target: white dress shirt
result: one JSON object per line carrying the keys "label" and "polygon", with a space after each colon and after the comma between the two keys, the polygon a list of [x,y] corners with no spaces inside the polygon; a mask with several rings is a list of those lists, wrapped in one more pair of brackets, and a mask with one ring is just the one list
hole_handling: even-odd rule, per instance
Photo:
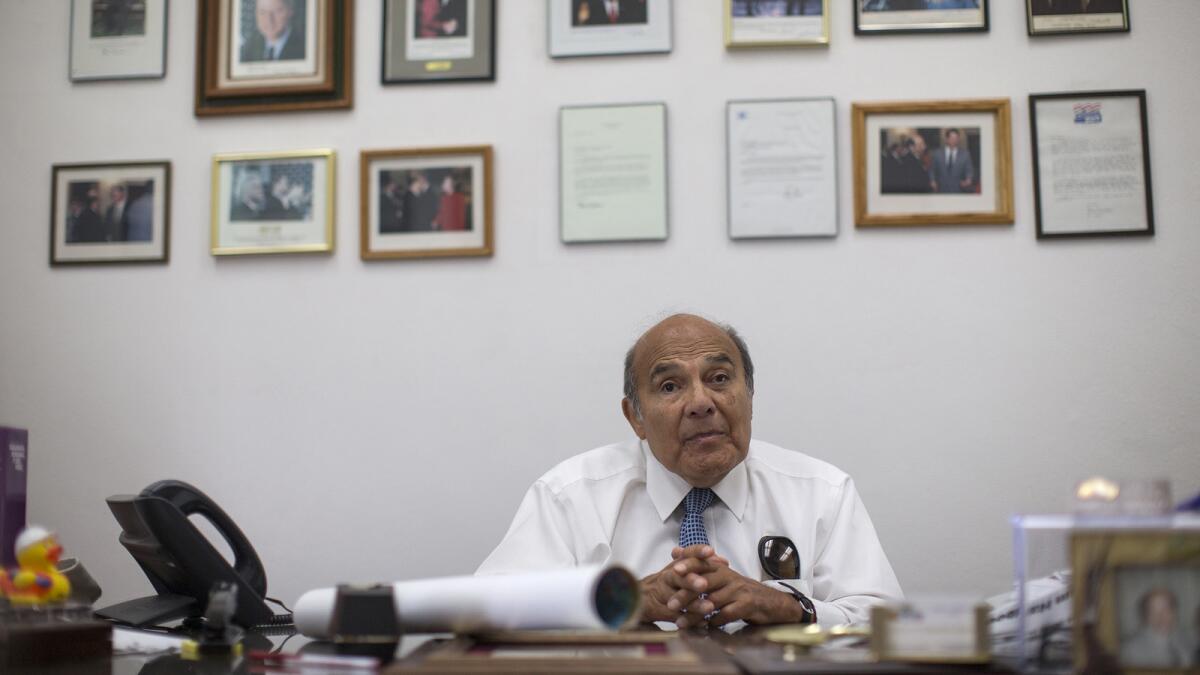
{"label": "white dress shirt", "polygon": [[[728,559],[733,570],[759,581],[769,580],[758,559],[758,542],[762,536],[786,536],[797,546],[802,578],[790,582],[813,601],[821,625],[868,621],[870,606],[882,600],[902,598],[902,591],[850,477],[828,463],[753,439],[747,457],[713,488],[718,498],[703,514],[706,533],[716,552]],[[566,460],[538,479],[526,494],[504,539],[478,569],[476,574],[499,574],[616,562],[624,565],[640,579],[662,569],[671,561],[670,552],[677,545],[685,496],[692,486],[657,462],[646,444],[635,440],[594,449]]]}

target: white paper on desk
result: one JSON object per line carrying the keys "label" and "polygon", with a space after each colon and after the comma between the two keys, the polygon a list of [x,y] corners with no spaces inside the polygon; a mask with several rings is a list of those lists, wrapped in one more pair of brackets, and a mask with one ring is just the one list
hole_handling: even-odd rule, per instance
{"label": "white paper on desk", "polygon": [[[454,632],[459,633],[504,630],[578,629],[609,630],[614,628],[601,617],[597,601],[601,584],[613,579],[624,580],[633,595],[625,623],[637,621],[637,581],[628,571],[616,566],[593,566],[581,568],[509,575],[449,577],[393,583],[395,608],[401,626],[406,633]],[[307,592],[295,603],[294,616],[297,629],[307,637],[329,638],[337,588],[324,588]]]}
{"label": "white paper on desk", "polygon": [[163,652],[179,652],[184,639],[182,636],[120,627],[114,627],[112,634],[112,646],[115,654],[147,654]]}

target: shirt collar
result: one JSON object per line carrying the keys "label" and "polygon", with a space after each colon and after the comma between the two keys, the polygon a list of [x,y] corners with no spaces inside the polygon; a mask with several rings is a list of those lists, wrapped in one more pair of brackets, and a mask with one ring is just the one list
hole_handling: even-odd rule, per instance
{"label": "shirt collar", "polygon": [[292,30],[290,25],[281,36],[276,41],[272,42],[268,41],[266,44],[275,52],[281,51],[282,46],[285,44],[290,36]]}
{"label": "shirt collar", "polygon": [[[665,522],[677,508],[692,487],[685,479],[665,468],[657,459],[650,450],[648,442],[641,440],[640,445],[645,456],[647,492],[661,520]],[[736,466],[716,485],[711,488],[739,522],[742,521],[749,495],[748,484],[748,472],[744,460]]]}

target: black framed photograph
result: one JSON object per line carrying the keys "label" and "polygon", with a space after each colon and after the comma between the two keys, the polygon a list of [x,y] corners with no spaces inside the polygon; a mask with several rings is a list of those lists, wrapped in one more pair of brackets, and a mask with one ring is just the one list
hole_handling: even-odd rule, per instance
{"label": "black framed photograph", "polygon": [[491,145],[363,151],[360,156],[360,254],[363,260],[466,256],[490,256],[493,252]]}
{"label": "black framed photograph", "polygon": [[672,0],[547,0],[548,34],[548,53],[555,58],[565,57],[670,52],[672,47]]}
{"label": "black framed photograph", "polygon": [[274,112],[352,107],[352,52],[353,0],[198,0],[195,112],[196,116]]}
{"label": "black framed photograph", "polygon": [[1033,94],[1029,97],[1034,168],[1035,202],[1038,238],[1105,236],[1152,236],[1154,231],[1151,173],[1145,90]]}
{"label": "black framed photograph", "polygon": [[481,80],[495,80],[496,0],[383,0],[383,37],[381,82],[385,84]]}
{"label": "black framed photograph", "polygon": [[1074,34],[1081,33],[1130,32],[1130,20],[1128,0],[1026,0],[1027,8],[1027,31],[1030,36]]}
{"label": "black framed photograph", "polygon": [[855,16],[855,33],[859,35],[940,32],[984,32],[989,31],[988,0],[853,0]]}
{"label": "black framed photograph", "polygon": [[858,226],[908,226],[972,224],[1011,224],[1014,219],[1011,138],[1011,107],[1009,99],[968,99],[964,100],[856,103],[852,105],[855,219]]}
{"label": "black framed photograph", "polygon": [[50,265],[101,263],[167,263],[169,255],[171,164],[166,161],[58,164],[52,167],[52,195],[50,241]]}
{"label": "black framed photograph", "polygon": [[330,252],[334,249],[334,188],[335,154],[333,150],[319,149],[281,152],[223,154],[214,157],[212,172],[211,250],[213,255]]}
{"label": "black framed photograph", "polygon": [[71,14],[69,76],[72,81],[161,78],[166,75],[167,0],[71,0]]}
{"label": "black framed photograph", "polygon": [[830,37],[829,26],[829,0],[723,0],[724,40],[727,48],[753,47],[776,47],[828,45]]}

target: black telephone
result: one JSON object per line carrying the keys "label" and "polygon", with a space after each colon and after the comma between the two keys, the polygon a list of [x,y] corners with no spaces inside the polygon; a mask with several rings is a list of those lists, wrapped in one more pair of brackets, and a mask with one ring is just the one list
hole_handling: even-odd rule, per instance
{"label": "black telephone", "polygon": [[[236,588],[236,609],[232,621],[247,628],[280,623],[291,618],[285,614],[277,618],[264,601],[267,579],[260,559],[243,533],[228,515],[200,490],[182,481],[166,480],[151,484],[138,495],[116,495],[105,500],[123,531],[118,539],[140,565],[158,594],[106,607],[95,612],[100,617],[135,626],[153,625],[176,619],[202,616],[210,591],[217,582],[228,582]],[[211,523],[232,549],[235,561],[232,567],[187,517],[198,513]]]}

